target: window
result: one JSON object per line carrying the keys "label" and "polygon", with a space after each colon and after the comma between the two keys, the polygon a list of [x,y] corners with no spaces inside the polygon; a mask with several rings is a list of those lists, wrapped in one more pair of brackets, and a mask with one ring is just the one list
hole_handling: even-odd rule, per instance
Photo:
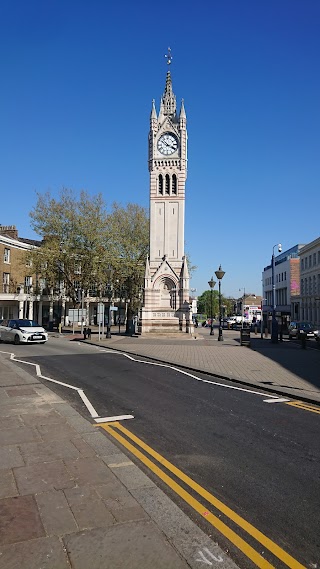
{"label": "window", "polygon": [[170,194],[170,179],[169,174],[166,174],[165,179],[165,192],[166,194]]}
{"label": "window", "polygon": [[313,256],[313,266],[317,265],[316,264],[316,253],[314,253]]}
{"label": "window", "polygon": [[284,279],[286,282],[286,270],[284,273]]}
{"label": "window", "polygon": [[318,251],[318,264],[320,264],[320,251]]}
{"label": "window", "polygon": [[3,273],[3,292],[5,293],[9,293],[10,277],[10,273]]}
{"label": "window", "polygon": [[310,269],[312,266],[312,255],[309,255],[309,262],[308,265]]}
{"label": "window", "polygon": [[32,259],[27,259],[26,262],[26,267],[32,267]]}
{"label": "window", "polygon": [[173,194],[177,194],[177,178],[176,174],[173,174],[172,179],[172,192]]}
{"label": "window", "polygon": [[4,250],[4,262],[6,263],[10,263],[10,249],[6,248]]}
{"label": "window", "polygon": [[301,269],[303,272],[304,268],[304,260],[302,257],[301,262]]}
{"label": "window", "polygon": [[158,184],[158,190],[159,194],[163,195],[163,178],[162,174],[159,175]]}
{"label": "window", "polygon": [[26,276],[25,279],[25,287],[27,292],[29,291],[31,286],[32,286],[32,276]]}
{"label": "window", "polygon": [[301,293],[303,296],[304,292],[304,279],[301,279]]}

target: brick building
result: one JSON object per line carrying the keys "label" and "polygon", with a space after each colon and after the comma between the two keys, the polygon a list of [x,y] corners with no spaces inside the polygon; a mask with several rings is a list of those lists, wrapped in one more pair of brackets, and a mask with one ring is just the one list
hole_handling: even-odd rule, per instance
{"label": "brick building", "polygon": [[36,277],[32,268],[28,263],[27,258],[27,254],[31,249],[40,245],[41,241],[32,240],[19,237],[15,225],[7,226],[0,225],[0,272],[1,276],[0,301],[0,319],[29,317],[31,320],[34,316],[35,291]]}

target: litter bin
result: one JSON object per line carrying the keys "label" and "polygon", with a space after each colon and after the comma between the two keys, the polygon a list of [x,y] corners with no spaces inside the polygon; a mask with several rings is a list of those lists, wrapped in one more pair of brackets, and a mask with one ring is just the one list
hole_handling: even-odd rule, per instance
{"label": "litter bin", "polygon": [[240,345],[244,345],[250,347],[250,329],[248,329],[242,328],[240,331]]}

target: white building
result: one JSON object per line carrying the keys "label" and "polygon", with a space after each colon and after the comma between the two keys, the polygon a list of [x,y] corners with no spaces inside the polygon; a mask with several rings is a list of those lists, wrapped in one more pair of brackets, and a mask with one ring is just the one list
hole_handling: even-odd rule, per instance
{"label": "white building", "polygon": [[299,251],[300,259],[300,287],[299,310],[299,319],[311,322],[320,327],[320,236],[318,238],[306,245]]}
{"label": "white building", "polygon": [[[274,277],[275,291],[276,316],[279,322],[285,328],[290,320],[298,319],[300,287],[300,267],[299,252],[305,245],[298,244],[275,257]],[[262,275],[263,290],[262,303],[263,316],[264,322],[271,321],[271,317],[273,308],[272,288],[272,258],[271,263],[264,268]]]}

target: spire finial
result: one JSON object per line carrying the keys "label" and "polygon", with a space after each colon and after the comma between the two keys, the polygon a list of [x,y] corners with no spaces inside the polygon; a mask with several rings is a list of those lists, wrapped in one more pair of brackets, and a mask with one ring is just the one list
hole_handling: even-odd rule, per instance
{"label": "spire finial", "polygon": [[171,63],[173,58],[171,53],[171,49],[172,48],[168,47],[168,52],[165,56],[165,57],[167,60],[167,65],[169,66]]}

